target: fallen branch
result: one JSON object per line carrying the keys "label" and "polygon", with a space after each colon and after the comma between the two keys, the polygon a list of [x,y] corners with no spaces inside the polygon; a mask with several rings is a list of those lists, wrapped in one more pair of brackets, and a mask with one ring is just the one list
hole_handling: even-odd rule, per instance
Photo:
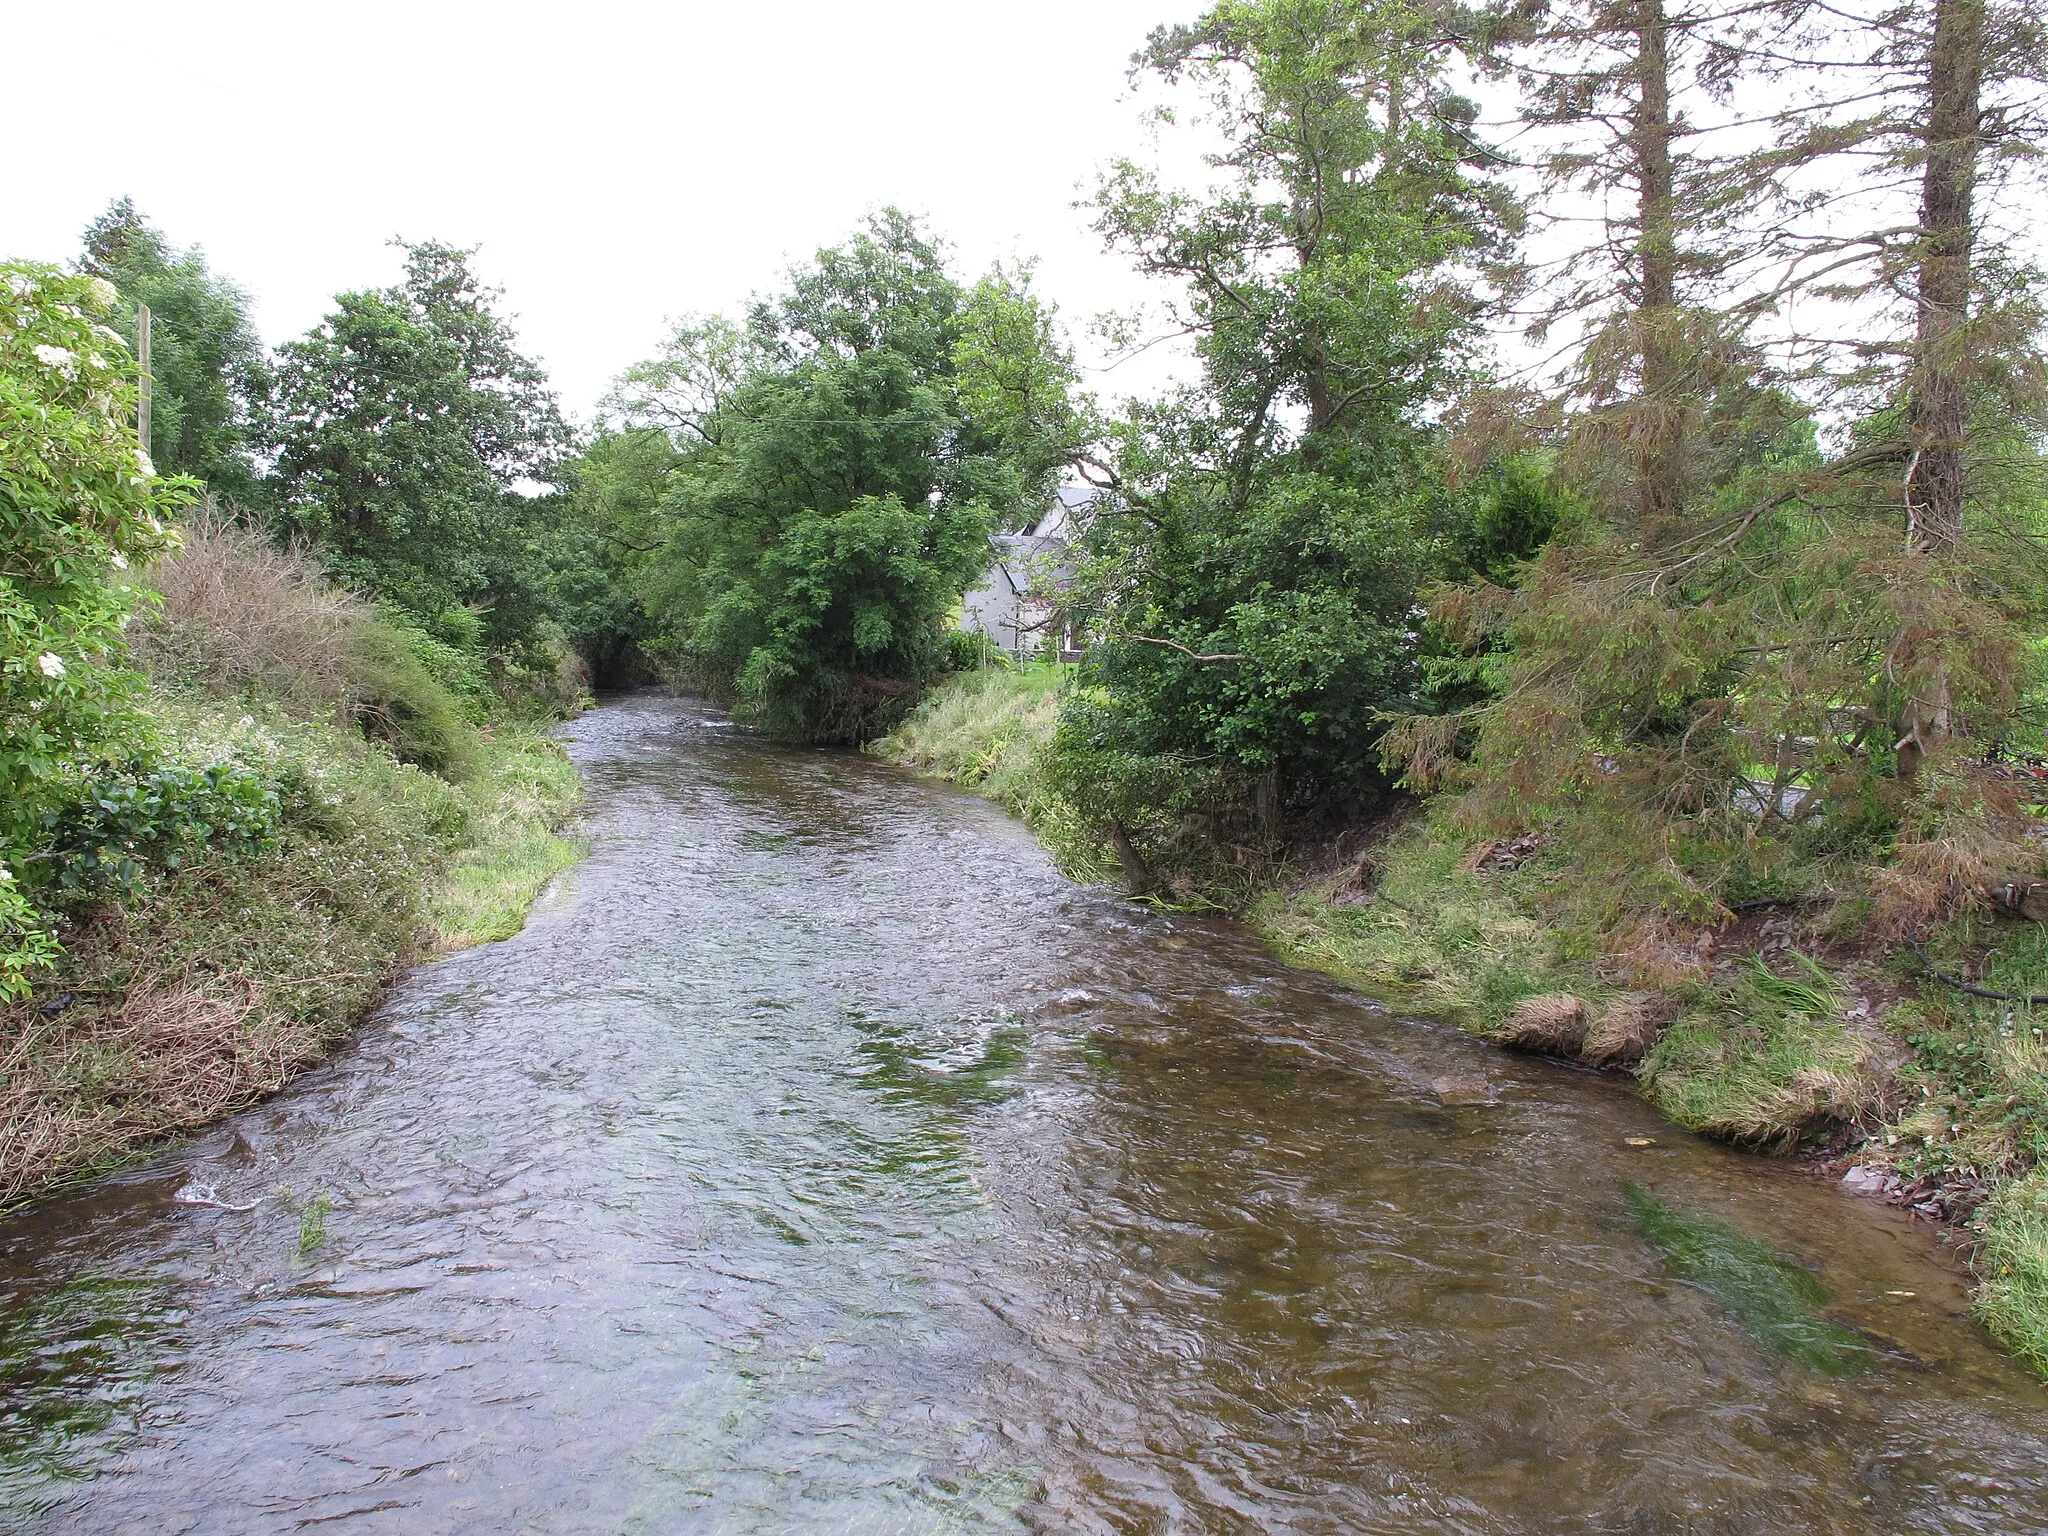
{"label": "fallen branch", "polygon": [[2013,994],[1984,989],[1943,971],[1932,962],[1918,943],[1909,939],[1908,946],[1930,974],[1955,989],[1970,995],[1991,1000],[2025,1004],[2031,1006],[2048,1005],[2048,995],[2036,994]]}

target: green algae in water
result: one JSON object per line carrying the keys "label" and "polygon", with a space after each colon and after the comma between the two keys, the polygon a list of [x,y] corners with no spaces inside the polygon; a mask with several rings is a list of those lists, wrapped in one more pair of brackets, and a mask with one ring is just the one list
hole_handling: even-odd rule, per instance
{"label": "green algae in water", "polygon": [[1755,1338],[1783,1356],[1827,1374],[1845,1374],[1869,1367],[1873,1352],[1860,1334],[1825,1317],[1826,1290],[1810,1272],[1733,1224],[1671,1207],[1639,1185],[1624,1184],[1624,1197],[1638,1225],[1663,1258],[1673,1277],[1709,1294],[1732,1312]]}
{"label": "green algae in water", "polygon": [[61,1493],[62,1486],[86,1480],[138,1430],[144,1398],[162,1352],[183,1317],[165,1288],[153,1282],[89,1271],[11,1310],[0,1323],[0,1529],[12,1517],[33,1515]]}

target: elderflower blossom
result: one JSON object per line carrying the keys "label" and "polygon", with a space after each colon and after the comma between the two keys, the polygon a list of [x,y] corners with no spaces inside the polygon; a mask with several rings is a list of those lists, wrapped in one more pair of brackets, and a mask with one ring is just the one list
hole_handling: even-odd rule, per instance
{"label": "elderflower blossom", "polygon": [[62,659],[55,652],[43,652],[38,660],[38,667],[45,676],[55,680],[66,675],[66,668]]}
{"label": "elderflower blossom", "polygon": [[88,288],[95,306],[103,311],[112,309],[118,300],[118,293],[113,284],[104,278],[95,276],[88,280]]}
{"label": "elderflower blossom", "polygon": [[117,550],[111,556],[111,565],[118,570],[127,570],[129,563],[125,556]]}
{"label": "elderflower blossom", "polygon": [[154,476],[156,472],[151,457],[145,448],[138,445],[136,452],[138,466],[143,476]]}
{"label": "elderflower blossom", "polygon": [[34,354],[44,365],[67,375],[71,373],[76,360],[74,354],[65,348],[49,344],[38,344],[34,349]]}

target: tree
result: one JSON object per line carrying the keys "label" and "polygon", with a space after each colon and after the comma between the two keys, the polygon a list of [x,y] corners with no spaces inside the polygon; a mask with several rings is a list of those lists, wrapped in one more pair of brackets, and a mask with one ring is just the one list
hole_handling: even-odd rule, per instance
{"label": "tree", "polygon": [[[1353,803],[1382,789],[1373,753],[1383,709],[1417,699],[1417,586],[1454,568],[1471,510],[1446,482],[1433,418],[1468,372],[1482,305],[1475,269],[1502,250],[1516,213],[1485,172],[1471,104],[1448,87],[1459,44],[1437,15],[1395,0],[1263,0],[1219,5],[1193,25],[1156,30],[1133,70],[1196,91],[1225,140],[1212,189],[1181,190],[1131,162],[1117,163],[1096,194],[1097,227],[1109,243],[1181,289],[1172,328],[1195,339],[1202,381],[1131,412],[1085,469],[1104,493],[1085,530],[1082,593],[1102,632],[1088,659],[1090,693],[1068,707],[1060,741],[1071,789],[1127,854],[1156,860],[1197,816],[1209,842],[1270,837],[1277,812]],[[1224,830],[1234,803],[1251,807],[1252,829]]]}
{"label": "tree", "polygon": [[431,242],[406,246],[406,278],[392,289],[340,294],[334,311],[306,337],[279,348],[276,388],[265,431],[276,462],[269,482],[281,531],[311,538],[340,580],[386,596],[431,627],[466,607],[484,612],[490,637],[500,644],[515,640],[531,617],[544,510],[521,493],[552,480],[569,445],[569,432],[539,366],[518,350],[515,334],[494,307],[502,294],[482,286],[469,266],[474,252]]}
{"label": "tree", "polygon": [[122,301],[113,307],[108,321],[133,351],[138,303],[152,311],[152,371],[151,456],[163,473],[199,477],[216,497],[235,504],[250,501],[256,486],[250,446],[253,413],[266,388],[266,368],[244,290],[210,271],[199,247],[178,250],[123,197],[86,229],[80,270],[111,283]]}
{"label": "tree", "polygon": [[[1472,642],[1513,649],[1503,693],[1460,724],[1411,718],[1388,744],[1420,786],[1477,727],[1463,815],[1496,829],[1563,818],[1615,921],[1714,918],[1723,891],[1820,850],[1886,852],[1915,875],[1886,879],[1891,920],[1918,921],[1982,881],[1990,858],[2023,858],[2014,808],[1975,748],[2012,728],[2024,681],[2023,638],[2042,616],[2035,279],[1972,210],[1988,163],[2021,164],[2024,144],[2000,141],[2024,118],[2039,34],[2019,12],[1961,0],[1867,14],[1789,3],[1693,16],[1690,60],[1713,121],[1651,114],[1688,138],[1740,128],[1763,142],[1722,156],[1695,197],[1671,193],[1676,249],[1697,252],[1691,304],[1698,320],[1662,327],[1638,300],[1655,254],[1641,238],[1593,249],[1587,260],[1606,263],[1619,246],[1632,325],[1592,330],[1578,379],[1600,379],[1602,354],[1642,358],[1634,390],[1614,392],[1631,440],[1674,452],[1680,475],[1625,496],[1590,475],[1595,516],[1544,553],[1512,594],[1480,584],[1441,594],[1437,610]],[[1584,157],[1604,177],[1647,185],[1638,109]],[[1570,46],[1653,13],[1653,0],[1580,12]],[[1659,399],[1653,353],[1671,336],[1702,338],[1676,355],[1694,383]],[[1597,123],[1601,98],[1578,79],[1537,79],[1538,102],[1577,101]],[[1626,31],[1627,98],[1642,107],[1646,28]],[[1576,403],[1578,441],[1598,443],[1605,398],[1588,388]],[[1636,234],[1658,223],[1638,199]],[[1996,110],[1978,92],[2004,81]]]}
{"label": "tree", "polygon": [[944,620],[989,562],[988,533],[1051,494],[1051,466],[1066,455],[1071,368],[1023,275],[994,274],[970,291],[948,273],[938,247],[907,216],[886,209],[853,238],[794,272],[784,294],[756,302],[743,326],[717,319],[683,323],[660,358],[628,372],[612,402],[629,431],[586,459],[580,493],[587,520],[635,576],[657,634],[648,642],[686,675],[780,737],[816,741],[859,741],[887,729],[942,665]]}

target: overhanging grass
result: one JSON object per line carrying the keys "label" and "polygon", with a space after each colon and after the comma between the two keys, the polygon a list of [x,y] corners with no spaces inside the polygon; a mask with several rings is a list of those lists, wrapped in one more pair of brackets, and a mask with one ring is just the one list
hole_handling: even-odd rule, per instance
{"label": "overhanging grass", "polygon": [[934,689],[892,734],[868,746],[869,752],[926,776],[946,779],[999,803],[1030,826],[1066,875],[1085,882],[1106,879],[1110,872],[1098,840],[1084,836],[1072,807],[1049,787],[1039,769],[1038,752],[1050,739],[1058,719],[1062,684],[1069,667],[992,668],[950,676]]}
{"label": "overhanging grass", "polygon": [[1596,990],[1585,970],[1560,953],[1555,936],[1491,881],[1460,870],[1470,848],[1415,822],[1374,851],[1371,890],[1360,891],[1348,873],[1294,894],[1271,892],[1248,914],[1255,925],[1291,962],[1331,974],[1418,1008],[1445,1014],[1485,1033],[1525,996],[1576,989],[1591,997]]}
{"label": "overhanging grass", "polygon": [[1983,1282],[1975,1301],[1980,1318],[2008,1350],[2048,1377],[2048,1168],[2038,1168],[2026,1176],[2007,1183],[1988,1206],[1983,1220],[1984,1245],[1977,1264]]}
{"label": "overhanging grass", "polygon": [[534,900],[550,879],[581,857],[583,845],[556,832],[578,802],[581,785],[575,770],[558,744],[538,733],[503,730],[485,746],[482,768],[462,788],[472,810],[466,842],[440,876],[430,908],[436,947],[445,951],[508,938],[519,931]]}

